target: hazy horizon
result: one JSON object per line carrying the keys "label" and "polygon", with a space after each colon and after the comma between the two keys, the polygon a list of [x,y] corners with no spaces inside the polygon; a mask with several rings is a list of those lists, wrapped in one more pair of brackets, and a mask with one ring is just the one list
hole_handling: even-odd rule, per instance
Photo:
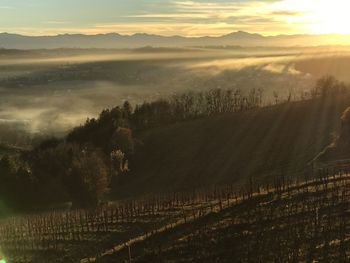
{"label": "hazy horizon", "polygon": [[73,127],[81,124],[88,118],[96,117],[104,109],[120,105],[127,100],[134,104],[168,97],[173,94],[191,91],[206,91],[214,88],[229,89],[239,89],[245,93],[252,89],[263,89],[264,101],[272,101],[274,91],[278,93],[281,99],[286,99],[290,92],[295,99],[312,88],[316,79],[331,73],[341,81],[350,82],[346,69],[350,62],[350,49],[341,49],[332,51],[326,48],[310,49],[268,49],[264,48],[256,49],[251,48],[241,49],[196,49],[182,49],[164,50],[160,49],[119,51],[112,51],[105,53],[96,53],[92,50],[81,53],[77,51],[72,53],[49,51],[34,53],[30,51],[0,59],[0,124],[10,127],[15,126],[30,132],[48,134],[63,134]]}
{"label": "hazy horizon", "polygon": [[218,36],[241,30],[265,35],[294,34],[326,34],[330,33],[349,34],[350,30],[347,26],[349,19],[347,12],[350,4],[345,0],[335,0],[331,2],[324,0],[317,1],[317,5],[301,0],[276,0],[272,1],[260,0],[197,0],[193,1],[167,0],[135,0],[121,1],[103,0],[99,1],[89,0],[62,1],[46,0],[33,0],[29,1],[15,0],[0,0],[0,32],[14,32],[26,35],[52,35],[66,33],[72,33],[95,34],[113,32],[118,32],[122,34],[131,34],[139,32],[162,35],[203,36],[203,35]]}
{"label": "hazy horizon", "polygon": [[196,36],[192,36],[177,34],[169,34],[171,35],[163,34],[159,34],[149,33],[145,31],[140,31],[129,33],[120,33],[116,31],[113,31],[101,33],[81,33],[77,32],[75,33],[67,32],[48,34],[35,33],[31,34],[27,33],[22,33],[14,31],[1,31],[0,34],[18,35],[32,37],[43,37],[47,36],[50,37],[54,36],[75,35],[97,36],[100,35],[116,35],[125,36],[146,35],[150,35],[166,37],[173,37],[194,38],[198,38],[209,37],[216,38],[237,33],[244,33],[252,35],[259,35],[265,37],[289,36],[350,36],[350,33],[291,33],[267,34],[254,32],[254,31],[237,30],[233,31],[227,32],[221,35],[213,35],[205,34]]}

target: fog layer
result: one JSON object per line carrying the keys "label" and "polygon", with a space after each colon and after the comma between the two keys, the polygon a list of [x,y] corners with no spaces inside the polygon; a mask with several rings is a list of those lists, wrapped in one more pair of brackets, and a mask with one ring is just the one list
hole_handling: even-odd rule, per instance
{"label": "fog layer", "polygon": [[0,56],[0,127],[18,127],[31,133],[60,134],[81,123],[87,118],[96,116],[102,109],[120,104],[127,100],[134,104],[189,90],[205,90],[213,88],[235,88],[244,91],[252,89],[263,89],[267,103],[275,91],[281,98],[290,94],[296,98],[310,89],[317,78],[326,74],[332,74],[342,80],[349,81],[348,67],[350,63],[350,54],[346,51],[303,49],[242,49],[238,48],[216,49],[156,49],[148,48],[137,50],[111,51],[70,51],[34,52],[29,55],[25,53],[5,55]]}

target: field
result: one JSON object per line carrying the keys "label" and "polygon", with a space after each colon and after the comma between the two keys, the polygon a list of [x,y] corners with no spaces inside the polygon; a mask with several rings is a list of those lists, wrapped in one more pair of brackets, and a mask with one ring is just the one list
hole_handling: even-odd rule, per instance
{"label": "field", "polygon": [[180,262],[229,262],[233,258],[238,262],[311,262],[315,260],[323,262],[345,262],[350,252],[348,220],[349,216],[348,210],[350,177],[346,171],[314,170],[316,179],[312,179],[312,173],[302,181],[290,180],[282,175],[276,178],[272,184],[260,184],[250,181],[239,189],[232,186],[209,189],[200,189],[190,192],[156,197],[146,200],[130,201],[123,204],[107,206],[96,211],[84,211],[58,212],[7,219],[2,221],[0,231],[0,245],[4,254],[9,262],[130,262]]}
{"label": "field", "polygon": [[[347,262],[349,258],[350,247],[349,238],[349,214],[348,207],[349,193],[348,188],[350,179],[345,175],[341,176],[337,175],[333,177],[320,177],[319,180],[301,184],[286,185],[272,190],[262,189],[245,200],[221,210],[216,214],[211,214],[191,224],[182,226],[175,230],[160,234],[135,246],[133,250],[134,262],[253,262]],[[123,255],[117,255],[101,262],[115,262],[112,260],[127,258]]]}
{"label": "field", "polygon": [[[202,190],[189,193],[176,193],[166,196],[160,196],[146,200],[130,201],[124,204],[107,206],[94,211],[79,210],[68,212],[56,212],[8,219],[1,221],[0,234],[0,245],[9,262],[80,262],[85,262],[89,259],[93,261],[109,254],[123,249],[125,245],[146,239],[156,234],[186,223],[196,220],[208,214],[240,200],[239,193],[229,189],[217,189],[211,192]],[[223,204],[223,197],[227,203]]]}

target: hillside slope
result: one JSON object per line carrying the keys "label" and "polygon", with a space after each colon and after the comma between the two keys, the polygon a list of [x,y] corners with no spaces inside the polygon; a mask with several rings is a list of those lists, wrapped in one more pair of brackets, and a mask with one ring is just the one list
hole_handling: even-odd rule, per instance
{"label": "hillside slope", "polygon": [[223,208],[203,216],[187,224],[180,225],[130,245],[129,252],[127,246],[122,250],[106,256],[99,261],[105,263],[126,261],[132,257],[133,262],[247,262],[349,262],[350,243],[349,238],[349,209],[348,205],[349,197],[349,174],[339,174],[299,184],[287,184],[284,190],[261,191],[238,203],[225,206],[228,202],[223,199]]}
{"label": "hillside slope", "polygon": [[148,131],[140,135],[143,144],[136,152],[130,175],[122,180],[119,185],[118,193],[121,198],[137,194],[175,190],[213,184],[230,183],[245,183],[251,175],[256,180],[272,178],[282,173],[293,176],[302,176],[309,162],[328,145],[332,142],[340,127],[340,117],[342,113],[350,104],[350,96],[341,96],[316,100],[287,103],[246,112],[185,122]]}

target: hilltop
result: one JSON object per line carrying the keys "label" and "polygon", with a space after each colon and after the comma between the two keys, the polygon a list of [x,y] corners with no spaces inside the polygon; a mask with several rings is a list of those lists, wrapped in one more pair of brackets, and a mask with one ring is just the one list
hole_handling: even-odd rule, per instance
{"label": "hilltop", "polygon": [[117,191],[118,195],[123,197],[154,192],[170,191],[207,185],[231,183],[245,183],[251,177],[260,181],[270,180],[277,175],[283,174],[293,177],[304,177],[305,171],[310,172],[310,162],[333,141],[335,136],[339,133],[341,123],[340,118],[343,112],[350,104],[350,95],[344,95],[310,100],[284,103],[251,110],[246,112],[240,112],[178,123],[145,131],[139,134],[138,138],[143,144],[136,149],[130,172],[126,179],[121,181]]}

